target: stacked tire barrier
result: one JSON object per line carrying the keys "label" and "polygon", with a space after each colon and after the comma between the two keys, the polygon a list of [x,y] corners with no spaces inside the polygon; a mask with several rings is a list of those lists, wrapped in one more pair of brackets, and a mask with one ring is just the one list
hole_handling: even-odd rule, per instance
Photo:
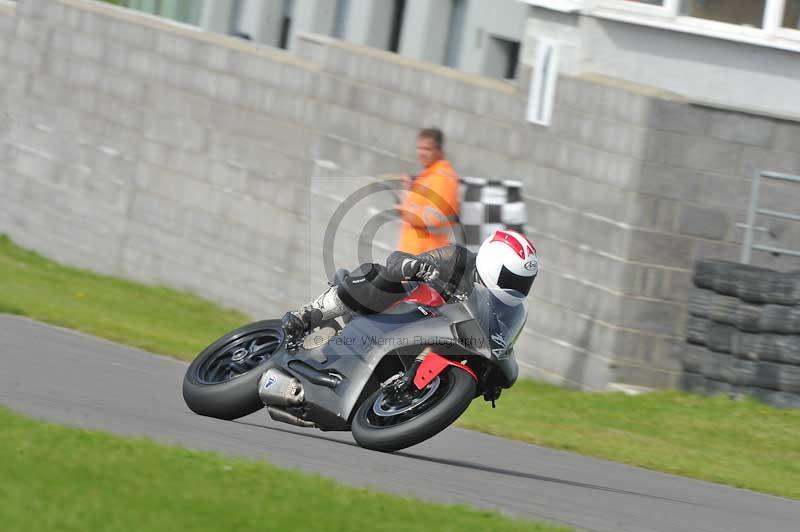
{"label": "stacked tire barrier", "polygon": [[766,403],[779,407],[800,408],[800,272],[784,273],[726,261],[701,259],[696,264],[694,282],[689,298],[686,332],[687,343],[682,358],[682,372],[679,387],[687,391],[709,395],[724,394],[734,397],[752,396]]}

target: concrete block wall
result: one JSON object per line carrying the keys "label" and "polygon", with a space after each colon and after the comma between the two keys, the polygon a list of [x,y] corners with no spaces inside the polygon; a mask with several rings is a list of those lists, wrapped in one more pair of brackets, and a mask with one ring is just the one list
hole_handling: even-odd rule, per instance
{"label": "concrete block wall", "polygon": [[[524,122],[525,88],[322,37],[300,34],[294,55],[87,0],[22,0],[17,8],[0,6],[0,71],[6,81],[0,89],[2,115],[10,117],[0,135],[0,232],[60,260],[101,271],[192,290],[259,316],[275,316],[317,294],[325,285],[321,254],[323,234],[330,217],[349,192],[376,180],[367,177],[415,170],[413,140],[418,127],[435,124],[446,130],[448,153],[460,174],[522,179],[529,213],[528,231],[539,247],[544,270],[533,292],[531,317],[517,350],[524,374],[596,390],[615,382],[647,386],[672,386],[680,370],[672,348],[681,342],[691,263],[698,256],[737,256],[752,167],[798,172],[800,127],[794,123],[697,106],[638,87],[596,79],[560,78],[553,127],[544,129]],[[345,219],[334,249],[339,266],[356,263],[363,215]],[[800,192],[767,186],[764,201],[791,208]],[[370,250],[379,261],[394,245],[396,225],[388,224]],[[391,206],[391,198],[375,196],[357,210],[370,216]],[[791,242],[799,234],[790,224],[770,227],[777,242]],[[759,255],[755,259],[768,265],[790,267],[785,259]]]}

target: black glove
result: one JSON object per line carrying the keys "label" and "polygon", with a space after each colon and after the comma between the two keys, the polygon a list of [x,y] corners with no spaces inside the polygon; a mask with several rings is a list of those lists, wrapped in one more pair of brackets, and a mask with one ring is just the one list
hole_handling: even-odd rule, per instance
{"label": "black glove", "polygon": [[406,258],[402,260],[401,269],[403,280],[416,280],[425,282],[429,282],[439,277],[439,271],[435,264],[416,258]]}
{"label": "black glove", "polygon": [[438,278],[440,274],[440,272],[436,265],[432,263],[423,261],[418,261],[420,262],[419,267],[414,279],[425,282],[430,282]]}

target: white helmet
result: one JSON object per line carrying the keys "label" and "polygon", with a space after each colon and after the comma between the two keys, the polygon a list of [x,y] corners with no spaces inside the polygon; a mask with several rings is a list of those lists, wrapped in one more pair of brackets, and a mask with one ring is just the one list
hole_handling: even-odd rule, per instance
{"label": "white helmet", "polygon": [[511,306],[520,304],[528,294],[538,273],[538,260],[535,247],[531,241],[518,232],[507,230],[498,230],[483,242],[478,251],[476,261],[476,269],[482,283],[502,302]]}

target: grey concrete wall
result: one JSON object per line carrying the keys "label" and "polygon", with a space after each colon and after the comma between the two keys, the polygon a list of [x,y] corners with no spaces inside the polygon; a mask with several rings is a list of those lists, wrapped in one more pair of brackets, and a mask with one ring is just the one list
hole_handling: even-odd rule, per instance
{"label": "grey concrete wall", "polygon": [[[532,311],[518,350],[524,374],[598,390],[616,382],[649,386],[674,385],[679,369],[674,347],[681,343],[691,265],[696,257],[737,257],[751,171],[755,166],[800,173],[800,124],[700,106],[649,89],[602,79],[559,78],[553,127],[543,128],[524,122],[525,91],[513,85],[322,37],[300,36],[296,55],[176,25],[85,0],[22,0],[13,17],[0,11],[0,103],[0,111],[10,118],[0,140],[0,232],[60,260],[101,271],[189,289],[260,316],[274,316],[318,293],[325,285],[320,249],[326,223],[348,192],[374,180],[368,176],[414,170],[413,138],[420,125],[440,124],[448,137],[446,149],[460,174],[522,179],[530,218],[527,230],[536,242],[544,266],[531,300]],[[335,248],[339,265],[355,264],[359,254],[358,234],[365,216],[390,206],[391,197],[373,197],[346,220]],[[768,206],[792,208],[800,203],[800,190],[769,186],[764,194]],[[770,225],[774,243],[800,243],[798,228],[785,224]],[[383,227],[372,250],[379,259],[394,243],[396,226]],[[759,253],[756,262],[785,269],[797,264]]]}
{"label": "grey concrete wall", "polygon": [[[332,186],[313,183],[323,175],[346,175],[333,164],[317,160],[315,153],[330,149],[359,151],[363,160],[371,153],[339,133],[370,118],[346,111],[331,100],[348,96],[349,87],[339,87],[314,64],[279,50],[254,46],[244,41],[190,29],[98,3],[81,1],[45,2],[21,2],[14,17],[1,17],[4,38],[0,65],[5,133],[1,161],[0,229],[23,243],[69,263],[156,283],[165,283],[199,292],[258,316],[273,315],[302,303],[326,286],[319,253],[324,214],[331,211],[311,206],[311,201],[326,202]],[[383,169],[396,172],[409,169],[412,162],[376,150]],[[356,262],[355,243],[344,242],[337,250],[342,263]],[[335,179],[336,191],[343,195],[341,179]],[[411,132],[403,144],[413,144]]]}
{"label": "grey concrete wall", "polygon": [[536,37],[548,37],[563,43],[561,71],[572,76],[593,73],[650,85],[681,94],[694,101],[704,101],[783,115],[800,116],[800,53],[717,38],[609,20],[586,15],[560,13],[543,8],[531,8],[526,35],[526,42],[523,63],[533,64]]}

